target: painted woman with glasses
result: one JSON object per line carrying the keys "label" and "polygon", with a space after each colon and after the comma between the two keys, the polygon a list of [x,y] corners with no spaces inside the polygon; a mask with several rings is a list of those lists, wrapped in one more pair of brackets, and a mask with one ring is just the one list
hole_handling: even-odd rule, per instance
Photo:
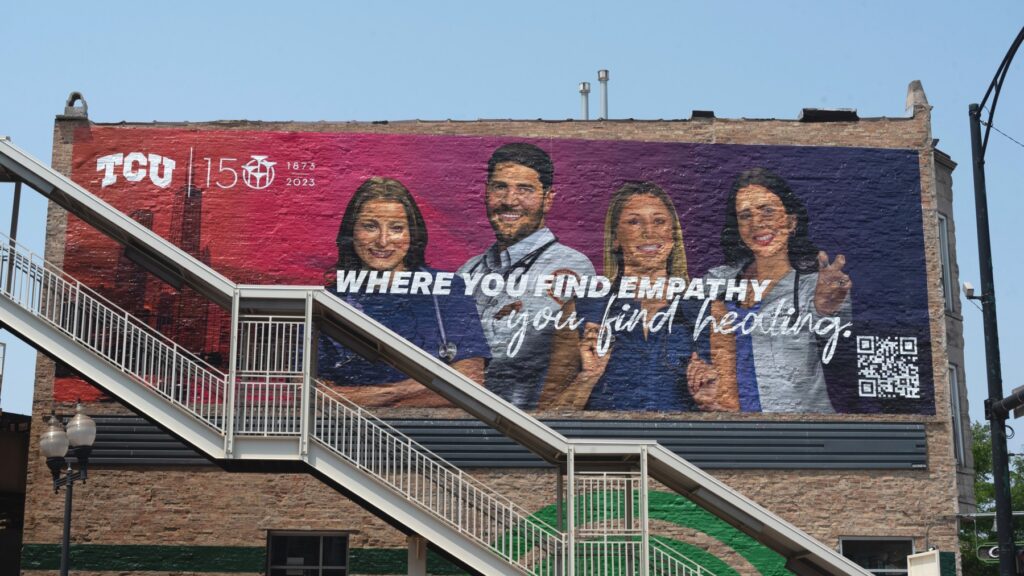
{"label": "painted woman with glasses", "polygon": [[736,375],[740,408],[746,412],[797,412],[830,413],[835,411],[826,382],[824,359],[816,334],[809,328],[828,316],[846,325],[852,317],[850,277],[843,270],[847,260],[840,254],[831,261],[826,253],[818,249],[809,237],[809,216],[805,205],[784,179],[762,167],[741,173],[734,184],[727,201],[726,216],[721,242],[726,264],[708,272],[712,278],[753,280],[770,283],[762,301],[730,302],[726,305],[741,318],[751,313],[772,317],[777,311],[802,329],[771,335],[757,329],[748,334],[737,332],[735,339]]}
{"label": "painted woman with glasses", "polygon": [[[337,237],[338,256],[337,269],[339,273],[363,270],[385,272],[437,272],[426,267],[425,258],[427,231],[421,212],[408,190],[398,180],[374,177],[361,184],[345,210]],[[448,295],[368,293],[364,290],[353,293],[338,293],[339,297],[427,352],[433,354],[472,380],[483,384],[485,364],[491,355],[483,334],[474,300],[466,295],[462,280],[455,276]],[[327,337],[320,337],[318,371],[319,377],[333,383],[339,391],[355,402],[366,406],[442,406],[448,404],[442,398],[387,364],[369,361]]]}

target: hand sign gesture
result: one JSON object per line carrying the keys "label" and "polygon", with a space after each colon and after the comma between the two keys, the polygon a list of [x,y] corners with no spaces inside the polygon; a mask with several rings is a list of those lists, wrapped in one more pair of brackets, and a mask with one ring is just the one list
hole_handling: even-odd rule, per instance
{"label": "hand sign gesture", "polygon": [[718,374],[712,365],[704,361],[694,352],[691,356],[687,371],[687,384],[692,397],[701,409],[707,411],[719,410],[718,399],[719,392],[718,387]]}
{"label": "hand sign gesture", "polygon": [[837,255],[834,261],[830,263],[828,255],[822,250],[818,255],[819,270],[814,299],[815,306],[819,314],[826,315],[834,314],[838,310],[849,294],[852,287],[852,283],[848,275],[842,271],[845,264],[845,258],[842,254]]}
{"label": "hand sign gesture", "polygon": [[579,344],[579,349],[581,365],[581,375],[588,377],[593,378],[595,382],[602,376],[610,359],[611,349],[608,350],[602,355],[598,353],[598,337],[600,329],[599,324],[587,323],[582,337]]}
{"label": "hand sign gesture", "polygon": [[[562,359],[558,362],[552,361],[553,370],[549,371],[539,403],[547,408],[573,408],[579,410],[585,409],[595,385],[604,374],[611,356],[611,348],[607,349],[603,355],[599,354],[599,343],[600,325],[587,322],[583,334],[577,341],[575,331],[570,331],[571,339],[557,337],[552,357]],[[566,382],[566,375],[557,371],[560,365],[573,362],[572,370],[576,371],[575,360],[578,353],[579,371],[569,377],[572,381]],[[561,351],[563,346],[572,353],[572,361]]]}

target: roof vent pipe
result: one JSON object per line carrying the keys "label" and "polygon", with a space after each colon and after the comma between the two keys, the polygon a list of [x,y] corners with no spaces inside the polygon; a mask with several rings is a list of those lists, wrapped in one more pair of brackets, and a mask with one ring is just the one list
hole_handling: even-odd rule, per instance
{"label": "roof vent pipe", "polygon": [[589,120],[589,104],[590,82],[581,82],[579,85],[579,90],[581,97],[581,108],[582,120]]}
{"label": "roof vent pipe", "polygon": [[608,118],[608,89],[609,71],[606,69],[602,69],[598,71],[598,79],[601,85],[601,114],[600,119],[607,120]]}

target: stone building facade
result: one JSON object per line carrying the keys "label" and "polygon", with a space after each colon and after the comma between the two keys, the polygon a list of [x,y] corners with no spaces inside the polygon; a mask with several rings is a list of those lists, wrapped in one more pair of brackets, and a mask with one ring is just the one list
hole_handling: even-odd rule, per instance
{"label": "stone building facade", "polygon": [[[171,128],[201,135],[204,131],[438,136],[790,147],[840,148],[913,151],[919,176],[934,413],[665,413],[654,411],[632,413],[540,408],[534,415],[572,427],[586,421],[639,422],[654,429],[661,421],[726,435],[745,426],[771,434],[795,425],[808,442],[816,442],[815,431],[842,432],[847,452],[863,451],[903,460],[904,466],[880,466],[879,462],[791,466],[794,452],[782,457],[782,464],[723,462],[742,452],[743,436],[730,436],[720,462],[700,463],[720,480],[831,547],[854,555],[885,540],[895,549],[957,551],[956,515],[973,511],[972,467],[963,360],[963,342],[952,208],[952,160],[935,147],[928,103],[918,85],[912,85],[908,98],[909,118],[858,118],[848,112],[805,110],[800,120],[695,118],[670,121],[516,121],[508,120],[303,123],[238,121],[199,123],[98,125],[81,118],[57,118],[54,134],[53,167],[73,177],[75,153],[97,129],[115,129],[141,134]],[[180,451],[134,457],[128,452],[172,445],[175,441],[112,400],[86,395],[88,412],[100,421],[101,439],[111,451],[92,465],[88,483],[76,492],[72,564],[79,574],[266,573],[269,543],[274,535],[340,536],[348,547],[348,574],[390,574],[404,571],[406,536],[312,476],[271,470],[231,473]],[[655,488],[650,516],[658,533],[684,542],[717,574],[785,574],[782,561],[769,550],[680,497]],[[56,569],[62,512],[35,436],[31,440],[22,568],[28,576]],[[537,514],[553,505],[557,478],[553,470],[534,465],[523,467],[472,467],[472,474]],[[55,383],[69,376],[42,354],[37,365],[33,419],[37,430],[48,413],[71,414],[71,393],[55,394]],[[876,450],[856,435],[873,427],[884,427],[883,435],[911,434],[919,444],[915,457]],[[68,216],[60,208],[50,208],[45,257],[54,264],[64,264]],[[466,416],[454,409],[381,409],[381,416],[409,422],[428,417],[458,422]],[[439,555],[429,563],[433,573],[459,572]]]}

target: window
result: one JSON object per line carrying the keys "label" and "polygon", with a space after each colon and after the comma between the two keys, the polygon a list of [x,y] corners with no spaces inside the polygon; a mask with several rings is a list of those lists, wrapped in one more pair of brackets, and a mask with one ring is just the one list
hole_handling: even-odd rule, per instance
{"label": "window", "polygon": [[948,369],[949,379],[949,387],[951,403],[953,442],[956,461],[959,466],[965,465],[965,454],[962,421],[961,420],[960,387],[958,373],[958,367],[954,364],[950,364]]}
{"label": "window", "polygon": [[907,556],[914,553],[913,539],[879,538],[840,538],[840,551],[843,555],[870,572],[882,576],[907,576]]}
{"label": "window", "polygon": [[287,532],[273,532],[268,535],[268,576],[348,576],[348,535],[339,533]]}
{"label": "window", "polygon": [[949,312],[954,311],[953,298],[953,293],[952,274],[950,261],[949,246],[948,221],[946,216],[942,214],[938,214],[938,229],[941,271],[942,284],[944,293],[945,306],[945,310]]}

